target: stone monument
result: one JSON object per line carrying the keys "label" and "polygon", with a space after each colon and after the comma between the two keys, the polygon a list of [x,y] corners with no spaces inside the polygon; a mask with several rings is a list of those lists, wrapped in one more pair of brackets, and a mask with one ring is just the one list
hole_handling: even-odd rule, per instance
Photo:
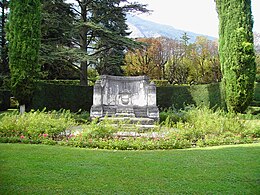
{"label": "stone monument", "polygon": [[154,122],[159,120],[159,112],[158,108],[156,104],[156,87],[154,83],[150,83],[147,76],[116,76],[102,75],[99,80],[97,80],[94,86],[93,103],[90,114],[91,118],[102,118],[106,116],[111,117],[148,118]]}

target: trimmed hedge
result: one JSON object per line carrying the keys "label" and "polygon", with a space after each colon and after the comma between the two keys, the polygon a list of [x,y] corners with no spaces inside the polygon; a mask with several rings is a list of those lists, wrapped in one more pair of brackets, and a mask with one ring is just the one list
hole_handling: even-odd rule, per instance
{"label": "trimmed hedge", "polygon": [[254,100],[256,101],[260,101],[260,82],[258,83],[256,83],[255,88]]}
{"label": "trimmed hedge", "polygon": [[80,84],[80,80],[42,80],[38,82],[41,83],[45,83],[59,85],[75,85],[79,86]]}
{"label": "trimmed hedge", "polygon": [[219,107],[222,105],[221,102],[220,84],[218,83],[214,83],[216,84],[199,85],[187,86],[181,86],[161,87],[157,87],[157,103],[158,107],[162,109],[172,107],[172,106],[177,109],[179,109],[183,108],[188,105],[193,105],[198,106],[203,105],[208,106],[211,108],[215,107]]}
{"label": "trimmed hedge", "polygon": [[0,90],[0,111],[4,111],[8,109],[10,106],[10,100],[11,92],[7,90]]}
{"label": "trimmed hedge", "polygon": [[[47,110],[51,110],[68,109],[74,112],[81,110],[90,111],[93,101],[93,87],[88,87],[68,84],[70,85],[47,83],[41,82],[36,85],[38,85],[37,89],[34,93],[32,105],[32,109],[40,109],[47,108]],[[211,107],[209,108],[218,107],[222,107],[220,88],[220,83],[216,83],[214,84],[197,85],[189,86],[181,86],[157,87],[157,104],[160,109],[168,108],[173,106],[177,109],[181,109],[188,105],[203,105]],[[0,90],[0,111],[7,110],[10,106],[10,99],[11,93],[7,90]],[[250,105],[260,107],[260,83],[256,83],[255,88],[254,100]]]}
{"label": "trimmed hedge", "polygon": [[32,104],[32,108],[35,109],[40,109],[40,110],[45,108],[48,110],[70,109],[72,112],[76,112],[80,110],[84,110],[89,111],[92,105],[93,101],[93,87],[89,87],[72,85],[61,85],[42,83],[38,83],[38,86],[34,94]]}
{"label": "trimmed hedge", "polygon": [[253,106],[260,107],[260,82],[259,82],[255,84],[255,89],[254,96],[253,100],[251,104]]}
{"label": "trimmed hedge", "polygon": [[[38,83],[38,87],[34,94],[32,106],[33,109],[42,109],[46,107],[48,111],[49,110],[69,109],[74,112],[81,110],[79,109],[89,111],[92,105],[93,99],[93,87],[78,86],[44,83],[40,82],[42,83]],[[221,105],[220,86],[219,84],[210,84],[208,85],[181,86],[161,87],[157,87],[157,104],[160,109],[168,108],[173,106],[177,109],[181,109],[188,105],[206,105],[210,107],[219,106]]]}

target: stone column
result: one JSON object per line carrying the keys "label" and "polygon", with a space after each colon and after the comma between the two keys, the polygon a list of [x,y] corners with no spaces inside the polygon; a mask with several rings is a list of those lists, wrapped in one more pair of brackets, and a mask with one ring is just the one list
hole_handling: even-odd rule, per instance
{"label": "stone column", "polygon": [[148,98],[147,102],[148,100],[147,104],[148,102],[148,107],[153,106],[151,107],[156,106],[156,85],[154,83],[150,83],[148,86]]}
{"label": "stone column", "polygon": [[102,91],[101,80],[97,80],[94,86],[93,95],[93,104],[91,108],[90,116],[91,118],[102,117],[103,113],[102,102]]}
{"label": "stone column", "polygon": [[148,117],[154,119],[156,121],[160,120],[159,119],[159,111],[157,106],[156,105],[156,85],[154,83],[150,83],[148,86],[148,94],[147,105],[148,105],[147,109],[147,113]]}

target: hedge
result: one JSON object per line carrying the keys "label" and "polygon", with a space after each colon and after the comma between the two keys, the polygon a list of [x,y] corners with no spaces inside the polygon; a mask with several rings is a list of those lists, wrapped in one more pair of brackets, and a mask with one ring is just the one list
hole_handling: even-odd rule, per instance
{"label": "hedge", "polygon": [[73,85],[52,84],[44,83],[38,83],[38,87],[34,93],[32,104],[32,108],[36,110],[37,109],[42,109],[46,108],[48,110],[70,109],[72,112],[76,112],[80,110],[84,110],[89,111],[92,105],[93,99],[93,87],[89,87]]}
{"label": "hedge", "polygon": [[[78,86],[57,84],[43,83],[39,83],[37,89],[34,94],[32,106],[33,109],[42,109],[46,107],[48,111],[49,110],[58,110],[62,108],[69,109],[74,112],[81,110],[79,109],[89,111],[92,105],[93,99],[93,87]],[[187,105],[206,105],[210,107],[219,106],[221,105],[221,100],[220,93],[219,84],[208,84],[210,85],[179,86],[161,87],[157,87],[157,104],[160,109],[168,108],[173,106],[177,109],[183,108]]]}
{"label": "hedge", "polygon": [[11,92],[7,90],[0,90],[0,111],[2,111],[7,110],[10,106],[10,100]]}
{"label": "hedge", "polygon": [[198,85],[188,86],[179,86],[161,87],[157,87],[157,103],[158,107],[162,109],[172,107],[179,109],[183,108],[188,105],[193,105],[197,106],[202,105],[208,106],[211,108],[215,107],[219,107],[222,105],[221,102],[220,83],[215,83],[217,84]]}
{"label": "hedge", "polygon": [[[37,89],[34,93],[33,97],[32,108],[36,110],[46,108],[47,110],[51,110],[68,109],[74,112],[81,110],[89,111],[92,105],[93,99],[93,87],[88,87],[76,85],[70,85],[58,84],[44,83],[43,82],[36,84],[38,85]],[[211,108],[216,107],[222,107],[220,88],[220,83],[214,84],[199,85],[187,86],[177,86],[161,87],[157,87],[157,105],[161,110],[166,108],[173,107],[177,109],[181,109],[188,105],[205,105]],[[0,111],[7,110],[10,106],[10,99],[11,93],[7,90],[0,90]],[[260,83],[256,83],[255,88],[255,92],[254,99],[251,105],[260,107]]]}
{"label": "hedge", "polygon": [[250,104],[254,106],[260,107],[260,82],[258,82],[257,84],[256,82],[254,95],[253,102]]}

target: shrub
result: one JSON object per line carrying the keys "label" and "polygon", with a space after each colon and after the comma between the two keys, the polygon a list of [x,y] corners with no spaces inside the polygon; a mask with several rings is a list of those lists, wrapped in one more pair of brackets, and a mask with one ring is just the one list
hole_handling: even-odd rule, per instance
{"label": "shrub", "polygon": [[[16,112],[9,114],[4,114],[0,115],[0,142],[9,143],[26,143],[37,144],[39,143],[51,145],[57,144],[67,146],[87,148],[113,149],[122,150],[144,150],[167,149],[177,149],[195,147],[201,147],[217,145],[234,144],[249,143],[258,142],[260,137],[260,121],[252,118],[248,115],[234,114],[226,113],[221,110],[214,111],[206,107],[197,108],[190,107],[180,111],[170,109],[164,112],[165,121],[161,125],[161,127],[154,132],[154,130],[141,132],[136,129],[126,130],[125,124],[113,124],[108,120],[100,121],[96,120],[80,126],[80,129],[64,133],[65,130],[72,129],[68,127],[77,125],[75,121],[75,116],[68,111],[64,110],[50,112],[38,111],[27,113],[20,115]],[[138,131],[138,136],[134,137],[130,136],[121,136],[115,133],[119,131]],[[63,137],[59,137],[62,133]]]}
{"label": "shrub", "polygon": [[[230,113],[226,113],[222,110],[218,110],[214,111],[206,107],[199,108],[193,108],[185,112],[185,117],[186,121],[180,121],[176,123],[173,127],[177,129],[182,139],[186,139],[191,141],[195,145],[203,146],[204,145],[216,145],[236,143],[243,143],[245,137],[249,138],[252,141],[259,138],[260,123],[256,122],[252,120],[245,120],[243,115],[239,115]],[[173,138],[177,132],[173,132],[172,134]]]}
{"label": "shrub", "polygon": [[163,87],[170,86],[170,85],[168,81],[169,80],[152,80],[153,83],[158,87]]}
{"label": "shrub", "polygon": [[11,94],[10,91],[5,90],[1,90],[0,88],[0,111],[3,111],[8,109],[9,107],[10,109],[10,98]]}
{"label": "shrub", "polygon": [[4,114],[0,121],[0,137],[24,136],[27,136],[33,139],[35,139],[40,136],[47,135],[50,137],[55,138],[67,129],[68,127],[76,125],[75,121],[72,117],[71,113],[65,110],[49,112],[41,111],[33,111],[19,115],[17,111],[10,114]]}
{"label": "shrub", "polygon": [[112,137],[113,133],[114,133],[119,130],[117,128],[117,127],[112,125],[108,120],[104,120],[100,122],[99,123],[97,118],[96,120],[92,121],[90,124],[83,127],[83,131],[82,135],[87,139],[95,139],[104,138],[108,139]]}
{"label": "shrub", "polygon": [[175,126],[173,125],[180,121],[185,121],[186,119],[185,120],[185,115],[183,111],[184,110],[176,110],[173,106],[172,108],[166,109],[163,111],[159,113],[160,121],[162,126],[171,127]]}

